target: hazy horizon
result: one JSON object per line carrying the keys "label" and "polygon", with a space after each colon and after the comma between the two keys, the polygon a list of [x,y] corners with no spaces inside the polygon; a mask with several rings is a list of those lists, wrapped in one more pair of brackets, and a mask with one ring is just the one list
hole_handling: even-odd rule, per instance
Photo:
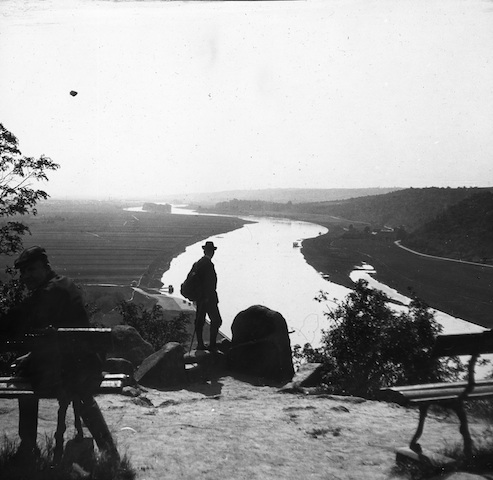
{"label": "hazy horizon", "polygon": [[186,2],[76,0],[24,1],[4,0],[0,3],[0,92],[0,122],[18,138],[22,154],[32,156],[47,155],[62,166],[43,187],[53,198],[106,199],[110,198],[155,199],[161,196],[275,188],[400,188],[493,186],[493,2],[477,0],[349,0],[289,2]]}
{"label": "hazy horizon", "polygon": [[[383,187],[318,189],[300,188],[286,188],[229,190],[201,192],[184,192],[169,194],[160,194],[129,196],[122,195],[102,197],[94,196],[72,195],[54,196],[50,195],[48,199],[41,202],[60,201],[118,202],[139,203],[149,202],[164,203],[172,203],[176,201],[187,203],[208,204],[221,202],[235,199],[242,200],[255,200],[278,203],[286,203],[290,200],[294,203],[311,203],[321,201],[330,201],[345,200],[365,196],[380,195],[408,188],[420,189],[425,188],[464,188],[493,189],[493,187],[474,186],[466,187],[431,187],[409,187],[403,188],[397,187],[387,188]],[[322,198],[322,192],[329,193],[328,197]],[[292,192],[291,197],[288,192]]]}

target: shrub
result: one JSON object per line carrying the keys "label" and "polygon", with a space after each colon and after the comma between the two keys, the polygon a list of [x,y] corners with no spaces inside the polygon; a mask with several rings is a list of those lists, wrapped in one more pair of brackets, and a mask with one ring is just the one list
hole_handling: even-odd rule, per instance
{"label": "shrub", "polygon": [[156,351],[162,348],[166,343],[171,342],[186,343],[190,336],[187,330],[188,316],[182,312],[172,319],[165,319],[162,307],[155,304],[151,310],[145,309],[143,305],[138,304],[128,301],[123,301],[118,305],[118,309],[123,318],[124,323],[135,328],[144,340],[150,343]]}
{"label": "shrub", "polygon": [[[25,297],[26,292],[23,286],[19,281],[20,280],[14,278],[14,271],[8,268],[6,273],[12,278],[5,282],[0,282],[0,319],[11,309],[17,306]],[[11,371],[10,366],[17,356],[14,352],[4,352],[0,354],[0,375],[10,375]]]}
{"label": "shrub", "polygon": [[[389,299],[383,292],[369,288],[366,281],[360,280],[355,286],[354,290],[332,310],[325,313],[332,325],[330,329],[323,331],[322,346],[316,349],[307,344],[302,351],[299,346],[295,347],[295,354],[311,361],[323,362],[325,369],[324,381],[331,392],[374,398],[380,388],[390,385],[408,384],[438,381],[442,379],[455,377],[461,369],[459,360],[455,359],[450,365],[430,356],[436,336],[442,328],[435,320],[433,314],[425,303],[414,297],[409,306],[408,312],[398,313],[389,306]],[[316,300],[323,301],[327,299],[327,295],[322,292]]]}

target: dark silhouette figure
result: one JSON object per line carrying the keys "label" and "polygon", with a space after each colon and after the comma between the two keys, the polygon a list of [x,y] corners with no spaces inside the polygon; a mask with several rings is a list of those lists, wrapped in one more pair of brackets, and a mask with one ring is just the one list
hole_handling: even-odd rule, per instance
{"label": "dark silhouette figure", "polygon": [[199,293],[196,302],[196,306],[195,329],[197,337],[197,350],[206,350],[203,339],[203,330],[207,314],[210,320],[210,343],[208,349],[212,351],[216,350],[217,335],[222,322],[218,306],[219,301],[216,289],[217,287],[217,277],[214,266],[211,260],[214,255],[217,248],[211,241],[207,241],[202,247],[205,255],[193,265],[199,281]]}
{"label": "dark silhouette figure", "polygon": [[[101,451],[115,459],[120,458],[110,432],[93,395],[102,380],[102,364],[104,359],[89,345],[81,342],[69,351],[60,351],[56,341],[44,340],[29,347],[30,351],[17,362],[18,373],[29,378],[35,392],[41,396],[58,398],[61,405],[77,397],[81,416]],[[15,268],[20,271],[20,280],[27,288],[30,294],[19,306],[12,309],[0,322],[0,333],[13,337],[36,331],[52,331],[61,327],[89,327],[89,321],[80,290],[69,278],[58,275],[52,270],[45,250],[37,245],[24,250],[14,263]],[[37,442],[38,411],[39,401],[36,396],[19,398],[19,434],[21,442],[18,452],[19,457],[29,459],[38,454]]]}

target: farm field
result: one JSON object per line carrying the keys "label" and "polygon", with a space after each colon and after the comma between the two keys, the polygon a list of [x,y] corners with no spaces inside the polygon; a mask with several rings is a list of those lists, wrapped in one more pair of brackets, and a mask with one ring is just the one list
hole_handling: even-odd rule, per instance
{"label": "farm field", "polygon": [[369,241],[362,239],[349,239],[337,238],[330,234],[303,241],[303,253],[308,263],[321,272],[329,275],[329,280],[352,288],[349,272],[365,261],[376,269],[375,279],[410,297],[410,288],[414,291],[418,297],[428,303],[431,307],[467,321],[489,328],[493,328],[493,268],[447,261],[442,259],[423,257],[401,249],[392,242]]}
{"label": "farm field", "polygon": [[[173,258],[183,251],[187,246],[213,235],[237,229],[248,222],[232,217],[178,215],[143,212],[131,212],[123,209],[128,205],[118,202],[83,202],[50,200],[41,204],[36,217],[26,217],[21,220],[30,226],[32,235],[24,236],[24,246],[41,245],[46,249],[53,267],[58,273],[69,276],[79,283],[86,284],[112,284],[123,285],[138,284],[145,287],[161,287],[160,278]],[[14,257],[1,256],[0,265],[12,265]]]}

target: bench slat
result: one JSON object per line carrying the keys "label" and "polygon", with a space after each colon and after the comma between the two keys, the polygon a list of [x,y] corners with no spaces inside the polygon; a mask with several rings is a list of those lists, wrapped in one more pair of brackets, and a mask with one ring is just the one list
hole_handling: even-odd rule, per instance
{"label": "bench slat", "polygon": [[101,348],[106,349],[110,347],[112,339],[111,328],[87,327],[79,328],[59,328],[55,330],[41,330],[14,337],[0,336],[0,352],[13,351],[22,351],[29,350],[32,345],[39,345],[39,341],[47,341],[54,339],[62,345],[66,345],[70,346],[71,343],[84,341],[89,342],[97,349]]}
{"label": "bench slat", "polygon": [[463,401],[493,397],[493,379],[475,381],[474,370],[479,355],[493,353],[493,330],[486,330],[478,333],[447,335],[438,335],[432,353],[433,357],[470,356],[467,371],[469,381],[414,385],[398,387],[389,387],[380,389],[380,399],[393,402],[404,406],[413,405],[419,405],[419,421],[418,426],[409,446],[411,452],[420,452],[421,448],[418,442],[423,432],[423,428],[429,405],[434,404],[451,407],[456,411],[460,422],[460,431],[463,437],[465,458],[472,459],[473,446],[468,424],[467,416],[464,409]]}
{"label": "bench slat", "polygon": [[[30,396],[35,395],[32,389],[31,383],[27,379],[20,377],[0,377],[0,398],[17,398],[21,396]],[[103,379],[97,393],[102,393],[119,392],[130,383],[130,379],[128,375],[122,374],[106,374]]]}
{"label": "bench slat", "polygon": [[22,397],[35,396],[34,392],[31,390],[6,390],[4,391],[0,391],[0,398],[7,398],[5,399],[11,398],[18,398]]}
{"label": "bench slat", "polygon": [[481,332],[458,334],[438,335],[436,341],[433,351],[433,354],[438,357],[447,356],[458,356],[493,353],[493,330],[486,330]]}
{"label": "bench slat", "polygon": [[[468,382],[455,382],[453,383],[425,384],[421,385],[408,386],[388,388],[381,391],[384,398],[400,404],[407,404],[429,402],[436,402],[449,400],[457,398],[466,388]],[[493,395],[493,380],[491,379],[477,381],[472,391],[468,394],[467,398],[485,398]]]}

